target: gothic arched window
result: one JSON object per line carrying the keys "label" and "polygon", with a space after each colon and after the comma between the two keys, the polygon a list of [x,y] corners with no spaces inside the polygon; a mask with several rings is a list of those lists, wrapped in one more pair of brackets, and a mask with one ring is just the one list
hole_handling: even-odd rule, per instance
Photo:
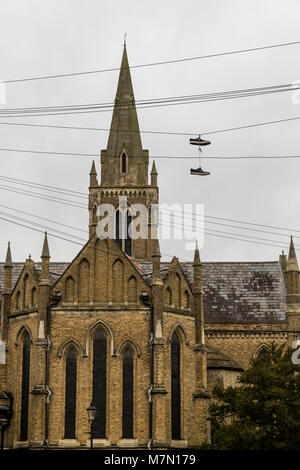
{"label": "gothic arched window", "polygon": [[31,293],[31,305],[34,306],[37,304],[37,294],[36,289],[37,288],[33,287]]}
{"label": "gothic arched window", "polygon": [[89,262],[85,259],[84,259],[80,262],[79,267],[79,301],[84,302],[88,302],[90,293],[89,288],[89,281],[90,281],[89,277],[90,269]]}
{"label": "gothic arched window", "polygon": [[181,404],[180,381],[180,340],[178,335],[176,331],[172,334],[171,345],[171,408],[172,430],[172,440],[181,440]]}
{"label": "gothic arched window", "polygon": [[66,281],[65,284],[65,298],[66,302],[74,302],[74,281],[72,277],[70,276],[69,276]]}
{"label": "gothic arched window", "polygon": [[20,309],[21,305],[21,294],[19,290],[16,295],[16,308],[17,310]]}
{"label": "gothic arched window", "polygon": [[94,339],[93,358],[93,400],[97,410],[96,418],[93,424],[94,437],[99,438],[106,438],[106,367],[107,345],[107,341],[105,333],[100,329],[95,335]]}
{"label": "gothic arched window", "polygon": [[183,306],[184,308],[188,308],[190,307],[190,303],[189,294],[187,290],[185,290],[183,296]]}
{"label": "gothic arched window", "polygon": [[115,239],[120,248],[124,251],[129,255],[133,254],[132,253],[132,240],[129,228],[132,220],[132,216],[129,210],[117,210],[116,213],[115,237]]}
{"label": "gothic arched window", "polygon": [[172,305],[172,291],[170,287],[167,287],[165,291],[165,304],[168,305]]}
{"label": "gothic arched window", "polygon": [[30,337],[28,332],[26,331],[23,336],[22,355],[22,372],[21,395],[21,404],[20,427],[20,434],[19,441],[28,441],[28,418],[29,396],[30,372]]}
{"label": "gothic arched window", "polygon": [[261,347],[260,345],[256,351],[255,355],[256,359],[257,357],[261,357],[268,353],[269,352],[269,348],[265,345],[261,345]]}
{"label": "gothic arched window", "polygon": [[76,421],[76,395],[77,373],[77,355],[75,349],[71,347],[67,352],[66,361],[65,389],[65,439],[75,439]]}
{"label": "gothic arched window", "polygon": [[131,348],[127,347],[123,354],[123,386],[122,415],[122,438],[133,438],[133,397],[134,375],[133,367],[134,363],[134,359],[133,352]]}
{"label": "gothic arched window", "polygon": [[29,286],[29,276],[27,273],[24,278],[24,306],[27,307],[30,305],[30,301]]}
{"label": "gothic arched window", "polygon": [[122,153],[121,160],[121,169],[122,173],[126,173],[127,169],[127,162],[126,164],[127,157],[125,153]]}

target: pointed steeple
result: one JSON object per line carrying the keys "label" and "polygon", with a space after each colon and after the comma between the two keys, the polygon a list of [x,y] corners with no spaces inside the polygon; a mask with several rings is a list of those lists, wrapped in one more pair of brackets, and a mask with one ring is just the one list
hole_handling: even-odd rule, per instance
{"label": "pointed steeple", "polygon": [[45,280],[49,280],[50,275],[49,272],[50,268],[49,264],[50,256],[48,241],[47,236],[47,231],[45,231],[43,246],[41,257],[42,261],[42,274],[41,279]]}
{"label": "pointed steeple", "polygon": [[8,246],[4,266],[4,292],[6,293],[10,293],[12,285],[12,259],[11,255],[10,242],[8,242]]}
{"label": "pointed steeple", "polygon": [[299,268],[292,236],[291,238],[289,252],[287,263],[285,278],[286,282],[287,299],[287,304],[291,304],[300,303],[300,287],[299,272]]}
{"label": "pointed steeple", "polygon": [[116,185],[146,185],[148,182],[148,151],[143,150],[142,146],[138,120],[130,71],[127,54],[126,45],[124,45],[123,53],[116,95],[114,108],[109,135],[107,149],[101,151],[101,161],[102,165],[101,178],[101,185],[105,186]]}
{"label": "pointed steeple", "polygon": [[156,167],[155,160],[153,160],[152,168],[151,173],[151,186],[157,186],[157,179],[158,173]]}
{"label": "pointed steeple", "polygon": [[98,186],[97,174],[95,166],[95,162],[93,159],[91,170],[89,176],[90,174],[90,187],[94,186]]}
{"label": "pointed steeple", "polygon": [[195,251],[194,253],[194,257],[193,266],[199,266],[201,265],[200,256],[198,245],[198,241],[196,241]]}
{"label": "pointed steeple", "polygon": [[44,241],[43,246],[41,257],[42,258],[50,258],[49,246],[48,244],[47,231],[45,231]]}
{"label": "pointed steeple", "polygon": [[195,253],[194,251],[193,271],[194,280],[193,289],[193,293],[195,294],[199,294],[202,292],[201,281],[201,264],[199,251],[198,247],[198,243],[196,240]]}
{"label": "pointed steeple", "polygon": [[12,261],[10,245],[10,241],[9,240],[8,245],[6,256],[5,262],[4,266],[7,267],[12,267]]}
{"label": "pointed steeple", "polygon": [[299,268],[296,254],[293,239],[292,235],[291,237],[290,246],[289,250],[289,254],[287,264],[287,271],[295,271],[299,272]]}

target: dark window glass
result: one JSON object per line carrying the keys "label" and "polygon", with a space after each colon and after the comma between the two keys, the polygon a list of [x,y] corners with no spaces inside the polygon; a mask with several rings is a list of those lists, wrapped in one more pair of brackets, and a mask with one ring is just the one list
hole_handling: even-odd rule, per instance
{"label": "dark window glass", "polygon": [[65,394],[65,439],[75,439],[76,419],[76,390],[77,368],[77,358],[76,351],[72,348],[67,352],[66,363],[66,371]]}
{"label": "dark window glass", "polygon": [[126,155],[124,152],[122,155],[122,173],[126,173]]}
{"label": "dark window glass", "polygon": [[106,438],[106,365],[107,345],[106,334],[100,329],[96,334],[94,338],[93,374],[93,400],[95,405],[98,410],[96,416],[93,426],[94,437],[99,438]]}
{"label": "dark window glass", "polygon": [[28,416],[29,394],[30,370],[30,335],[26,332],[23,337],[22,360],[22,386],[21,409],[20,436],[20,441],[27,441],[28,437]]}
{"label": "dark window glass", "polygon": [[[115,238],[121,250],[124,246],[124,250],[128,255],[132,255],[132,240],[129,231],[129,227],[132,220],[132,217],[129,211],[122,212],[118,210],[116,213],[116,217]],[[124,223],[126,219],[126,233],[123,232],[125,232],[124,227]],[[126,234],[126,237],[124,241],[124,245],[122,242],[125,236]]]}
{"label": "dark window glass", "polygon": [[180,404],[181,400],[180,391],[180,341],[177,333],[175,332],[172,337],[171,346],[171,397],[172,419],[172,439],[177,440],[181,439],[181,408]]}
{"label": "dark window glass", "polygon": [[132,255],[132,240],[129,231],[129,227],[131,223],[132,219],[132,218],[131,214],[127,211],[126,213],[127,221],[127,226],[126,224],[127,230],[127,236],[125,240],[125,251],[128,255]]}
{"label": "dark window glass", "polygon": [[116,233],[115,235],[117,244],[119,245],[120,249],[122,249],[122,215],[119,210],[116,213]]}
{"label": "dark window glass", "polygon": [[266,346],[262,346],[262,348],[261,346],[257,352],[256,356],[258,357],[262,357],[266,355],[267,353],[268,355],[269,350]]}
{"label": "dark window glass", "polygon": [[122,407],[123,411],[122,426],[122,434],[123,438],[133,438],[133,365],[134,361],[132,349],[128,348],[124,351],[123,358],[123,402]]}

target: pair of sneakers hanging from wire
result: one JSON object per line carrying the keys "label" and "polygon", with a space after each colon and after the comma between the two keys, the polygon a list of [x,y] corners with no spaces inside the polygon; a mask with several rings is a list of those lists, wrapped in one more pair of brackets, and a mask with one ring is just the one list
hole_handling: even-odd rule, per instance
{"label": "pair of sneakers hanging from wire", "polygon": [[198,146],[199,154],[199,168],[195,169],[190,169],[190,174],[193,175],[205,176],[210,175],[210,172],[209,172],[202,170],[201,165],[201,155],[202,151],[201,146],[211,145],[210,144],[212,143],[208,140],[202,139],[200,133],[198,138],[190,138],[190,144],[192,145],[196,145]]}

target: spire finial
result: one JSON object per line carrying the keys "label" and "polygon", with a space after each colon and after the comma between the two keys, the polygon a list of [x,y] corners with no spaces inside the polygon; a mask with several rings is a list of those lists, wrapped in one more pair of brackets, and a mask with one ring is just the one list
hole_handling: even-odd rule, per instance
{"label": "spire finial", "polygon": [[290,244],[289,253],[289,259],[296,258],[296,255],[294,246],[293,237],[291,236]]}
{"label": "spire finial", "polygon": [[155,160],[153,160],[152,168],[151,173],[151,175],[158,175],[158,173],[156,167]]}
{"label": "spire finial", "polygon": [[126,47],[126,42],[127,32],[125,32],[124,35],[124,47]]}
{"label": "spire finial", "polygon": [[293,240],[293,237],[291,236],[289,251],[289,253],[287,265],[287,270],[290,271],[299,271],[299,268],[296,253]]}
{"label": "spire finial", "polygon": [[90,175],[94,175],[94,174],[98,175],[97,174],[95,166],[95,162],[93,159],[91,168],[90,173]]}
{"label": "spire finial", "polygon": [[44,241],[43,246],[41,257],[42,258],[50,258],[50,255],[48,242],[47,235],[47,231],[45,231]]}
{"label": "spire finial", "polygon": [[6,256],[5,263],[5,267],[11,267],[12,265],[12,261],[10,245],[10,241],[8,241],[8,246]]}
{"label": "spire finial", "polygon": [[198,245],[198,241],[196,240],[195,250],[194,255],[194,260],[193,265],[196,266],[201,264],[200,257],[200,255]]}

